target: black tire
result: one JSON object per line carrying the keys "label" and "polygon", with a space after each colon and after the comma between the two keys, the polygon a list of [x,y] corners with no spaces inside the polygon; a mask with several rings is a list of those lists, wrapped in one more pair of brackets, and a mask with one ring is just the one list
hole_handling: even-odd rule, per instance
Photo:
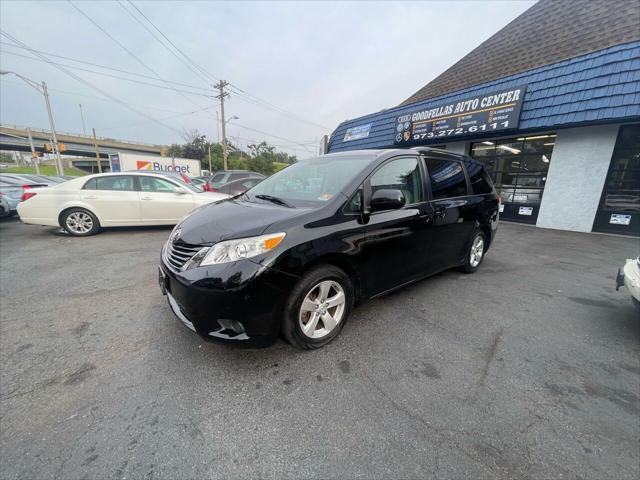
{"label": "black tire", "polygon": [[[347,274],[339,268],[331,265],[320,265],[310,270],[296,283],[285,304],[283,312],[282,333],[285,339],[292,345],[301,349],[317,349],[329,343],[338,335],[348,319],[354,303],[354,294],[352,282]],[[306,297],[313,294],[322,282],[334,282],[340,286],[345,298],[339,321],[329,332],[318,338],[313,338],[302,332],[301,317],[305,315],[301,312],[302,304]],[[325,308],[325,312],[336,314],[340,307],[330,307],[330,309]],[[328,298],[335,298],[340,292],[332,286],[330,291],[335,294]],[[317,324],[323,324],[323,329],[327,329],[322,322],[322,317],[318,317]],[[322,334],[322,328],[317,331]]]}
{"label": "black tire", "polygon": [[[484,259],[487,249],[487,242],[486,235],[481,231],[476,231],[473,236],[470,243],[465,256],[465,263],[458,269],[465,273],[473,273],[478,270],[481,264]],[[472,252],[476,247],[476,243],[478,238],[480,238],[482,242],[482,252],[478,262],[476,264],[472,257]]]}
{"label": "black tire", "polygon": [[[61,225],[64,230],[71,235],[84,237],[96,234],[101,228],[99,221],[95,215],[87,209],[77,207],[75,208],[71,208],[65,211],[61,218]],[[88,221],[84,224],[91,227],[84,231],[79,228],[74,228],[71,223],[73,218],[77,218],[78,216],[85,219],[87,215],[90,221]]]}

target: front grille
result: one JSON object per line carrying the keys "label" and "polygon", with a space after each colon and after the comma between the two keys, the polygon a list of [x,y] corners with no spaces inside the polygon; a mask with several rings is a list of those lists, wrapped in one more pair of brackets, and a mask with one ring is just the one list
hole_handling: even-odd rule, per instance
{"label": "front grille", "polygon": [[174,243],[170,241],[167,244],[165,251],[165,259],[171,267],[177,270],[181,270],[184,265],[197,253],[204,247],[200,245],[194,245],[182,243]]}

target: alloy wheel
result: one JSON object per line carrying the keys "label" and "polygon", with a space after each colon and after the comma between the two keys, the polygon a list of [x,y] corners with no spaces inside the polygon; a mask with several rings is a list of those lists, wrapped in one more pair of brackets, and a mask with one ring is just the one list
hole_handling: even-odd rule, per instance
{"label": "alloy wheel", "polygon": [[343,318],[345,312],[346,300],[344,289],[338,282],[331,280],[325,280],[320,282],[311,288],[305,297],[302,303],[299,314],[299,325],[304,335],[309,338],[318,339],[327,335],[337,327]]}
{"label": "alloy wheel", "polygon": [[471,267],[477,267],[481,262],[484,251],[484,241],[481,235],[475,236],[475,238],[471,248],[470,255],[470,263]]}
{"label": "alloy wheel", "polygon": [[84,234],[89,232],[93,227],[93,220],[89,214],[82,212],[73,212],[67,216],[65,223],[67,228],[74,233],[79,234]]}

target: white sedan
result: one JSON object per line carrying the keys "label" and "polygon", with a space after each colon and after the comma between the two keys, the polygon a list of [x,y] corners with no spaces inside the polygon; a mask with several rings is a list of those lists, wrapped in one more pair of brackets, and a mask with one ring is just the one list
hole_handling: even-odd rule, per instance
{"label": "white sedan", "polygon": [[62,226],[70,235],[85,236],[97,233],[101,227],[119,226],[170,225],[176,224],[191,211],[203,205],[229,198],[228,195],[211,192],[202,192],[197,188],[170,177],[152,173],[128,172],[88,175],[47,188],[29,189],[24,193],[17,209],[21,221],[28,224],[52,226]]}

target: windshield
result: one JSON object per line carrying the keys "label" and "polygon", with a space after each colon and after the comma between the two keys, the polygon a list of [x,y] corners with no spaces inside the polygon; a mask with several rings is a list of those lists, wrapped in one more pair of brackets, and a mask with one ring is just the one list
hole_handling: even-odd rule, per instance
{"label": "windshield", "polygon": [[266,195],[276,197],[296,206],[312,206],[326,203],[346,187],[372,160],[369,156],[336,157],[330,156],[325,156],[298,162],[267,178],[247,192],[247,196],[253,201],[260,195]]}

